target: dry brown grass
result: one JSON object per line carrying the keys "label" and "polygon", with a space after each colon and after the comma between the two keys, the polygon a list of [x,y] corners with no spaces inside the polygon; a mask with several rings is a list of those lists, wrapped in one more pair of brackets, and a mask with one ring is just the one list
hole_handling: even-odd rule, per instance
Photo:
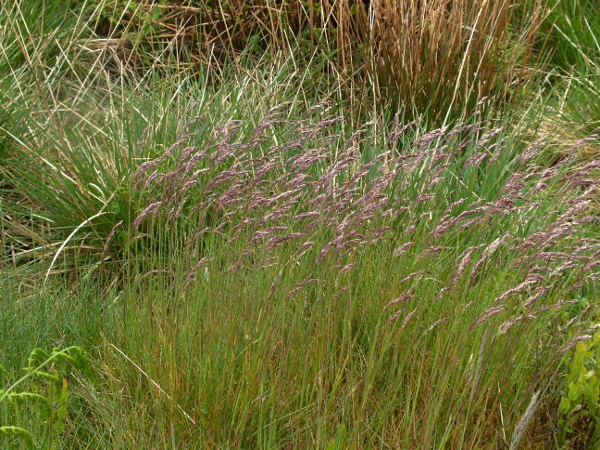
{"label": "dry brown grass", "polygon": [[307,2],[263,0],[250,2],[237,0],[228,2],[187,2],[153,1],[126,8],[119,1],[102,3],[102,17],[96,25],[97,38],[103,42],[121,42],[118,46],[105,46],[108,52],[119,61],[118,70],[136,73],[149,67],[197,68],[204,64],[221,64],[226,60],[235,60],[245,51],[259,61],[269,48],[290,53],[297,43],[306,52],[315,52],[327,61],[326,70],[332,71],[348,85],[374,84],[379,90],[380,97],[407,108],[410,114],[430,109],[434,119],[445,119],[447,112],[473,108],[483,97],[491,97],[499,101],[516,98],[521,89],[529,84],[532,72],[529,68],[539,63],[532,49],[545,13],[545,0],[528,0],[524,3],[513,0],[372,0],[311,0]]}
{"label": "dry brown grass", "polygon": [[542,16],[542,0],[536,1],[531,10],[537,13],[529,18],[525,12],[519,15],[517,2],[512,0],[483,1],[457,0],[403,1],[381,0],[372,2],[369,12],[370,20],[365,13],[357,16],[368,42],[367,69],[371,75],[401,103],[408,99],[408,105],[422,111],[432,104],[438,115],[466,104],[472,106],[484,97],[494,95],[498,98],[506,98],[510,92],[516,92],[527,82],[526,67],[535,62],[531,50]]}

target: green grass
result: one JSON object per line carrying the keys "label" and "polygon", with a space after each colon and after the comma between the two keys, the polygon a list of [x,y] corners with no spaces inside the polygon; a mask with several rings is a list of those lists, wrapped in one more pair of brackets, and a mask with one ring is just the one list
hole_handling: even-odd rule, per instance
{"label": "green grass", "polygon": [[[68,414],[57,441],[45,437],[45,423],[34,414],[10,416],[14,406],[0,403],[0,419],[28,430],[41,446],[63,448],[578,448],[591,440],[585,405],[569,413],[573,430],[566,430],[557,406],[569,390],[564,364],[578,339],[589,339],[598,321],[597,137],[576,144],[596,129],[597,54],[565,73],[565,62],[578,53],[572,47],[542,44],[566,37],[555,33],[571,12],[541,14],[539,31],[530,17],[553,3],[526,3],[507,24],[491,61],[464,52],[464,71],[498,63],[504,68],[496,89],[478,88],[474,71],[457,80],[447,77],[450,66],[435,68],[423,46],[420,86],[444,79],[430,105],[423,104],[423,90],[403,89],[404,108],[369,71],[360,53],[329,40],[321,10],[288,10],[261,28],[238,29],[229,9],[214,19],[237,38],[209,47],[216,29],[182,26],[194,36],[176,53],[176,38],[157,39],[184,14],[180,6],[94,1],[75,9],[50,2],[39,11],[30,8],[32,1],[1,3],[0,98],[4,100],[0,122],[0,363],[16,374],[33,348],[80,346],[90,353],[92,372],[67,372]],[[584,49],[586,31],[574,26],[569,41]],[[516,50],[530,39],[540,44],[526,59]],[[269,16],[266,2],[255,5],[257,22]],[[24,441],[0,436],[7,448],[20,448]],[[526,90],[515,90],[526,69]],[[297,41],[290,32],[304,26]]]}

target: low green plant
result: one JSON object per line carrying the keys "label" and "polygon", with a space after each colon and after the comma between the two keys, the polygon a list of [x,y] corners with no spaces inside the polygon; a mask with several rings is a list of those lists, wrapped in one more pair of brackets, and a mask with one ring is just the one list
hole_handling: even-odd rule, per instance
{"label": "low green plant", "polygon": [[600,444],[600,330],[593,335],[591,341],[578,341],[575,348],[566,358],[564,363],[566,370],[564,378],[564,382],[567,386],[559,404],[558,411],[560,415],[559,423],[562,443],[573,445],[577,443],[583,443],[595,445]]}
{"label": "low green plant", "polygon": [[0,390],[0,416],[3,422],[0,427],[0,442],[8,447],[22,443],[28,448],[44,448],[53,449],[60,448],[59,439],[65,428],[65,420],[68,414],[69,385],[65,374],[69,367],[86,372],[90,366],[87,354],[81,347],[72,346],[62,350],[55,347],[50,354],[40,348],[34,349],[29,356],[26,367],[22,369],[26,374],[13,382],[9,382],[14,378],[4,367],[0,366],[0,377],[9,381],[8,388]]}

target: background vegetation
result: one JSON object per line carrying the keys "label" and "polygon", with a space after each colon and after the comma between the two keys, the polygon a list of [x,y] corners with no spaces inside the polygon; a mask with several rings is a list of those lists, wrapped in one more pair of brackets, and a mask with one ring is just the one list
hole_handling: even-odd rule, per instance
{"label": "background vegetation", "polygon": [[598,270],[600,253],[598,203],[600,12],[593,0],[274,1],[157,1],[97,0],[74,2],[0,0],[0,426],[2,448],[561,448],[593,448],[599,443]]}

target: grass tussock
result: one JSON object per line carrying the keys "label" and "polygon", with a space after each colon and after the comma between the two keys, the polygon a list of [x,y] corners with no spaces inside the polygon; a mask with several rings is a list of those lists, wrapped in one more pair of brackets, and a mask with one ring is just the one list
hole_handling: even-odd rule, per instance
{"label": "grass tussock", "polygon": [[[559,337],[592,309],[580,292],[590,286],[598,248],[587,227],[592,219],[584,213],[589,194],[579,188],[580,172],[567,173],[565,165],[543,170],[535,166],[536,148],[527,149],[508,171],[503,171],[511,157],[501,129],[478,123],[451,130],[435,130],[420,137],[406,137],[402,152],[397,151],[404,134],[412,134],[410,126],[391,129],[387,150],[369,160],[368,129],[345,140],[327,130],[341,117],[288,124],[274,110],[244,134],[241,122],[227,123],[211,132],[214,141],[201,150],[192,145],[193,133],[156,159],[145,162],[136,173],[148,204],[128,229],[134,248],[152,247],[155,255],[127,274],[125,324],[118,344],[110,344],[105,357],[117,365],[107,373],[108,381],[131,374],[132,397],[155,413],[171,408],[183,428],[175,438],[196,446],[203,442],[234,447],[288,445],[297,448],[324,447],[333,440],[355,448],[378,446],[472,448],[511,443],[532,397],[536,408],[554,382],[554,368],[579,335],[564,343]],[[150,404],[141,399],[140,382],[158,396]],[[542,433],[542,423],[531,427],[530,433]],[[147,358],[154,352],[164,355],[157,360]],[[168,422],[156,424],[168,433]],[[530,381],[515,386],[514,378]],[[166,374],[164,364],[177,369]]]}

